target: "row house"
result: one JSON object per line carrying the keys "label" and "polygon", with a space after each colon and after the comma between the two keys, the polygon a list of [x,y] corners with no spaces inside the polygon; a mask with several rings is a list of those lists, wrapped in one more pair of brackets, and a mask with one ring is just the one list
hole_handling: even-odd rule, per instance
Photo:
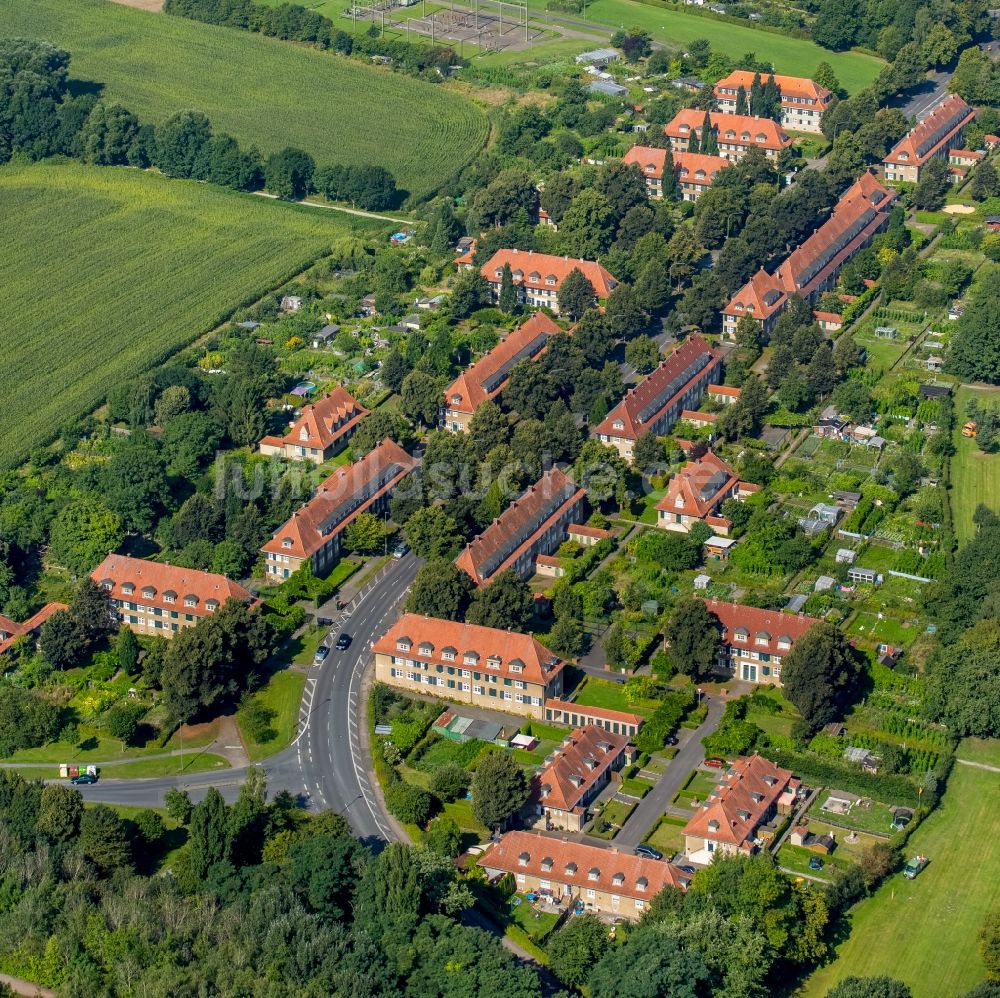
{"label": "row house", "polygon": [[446,390],[444,400],[444,424],[446,429],[455,432],[467,432],[472,416],[483,402],[493,399],[501,393],[514,366],[522,360],[535,359],[543,353],[549,337],[561,331],[552,319],[543,313],[536,313],[458,377]]}
{"label": "row house", "polygon": [[524,810],[525,815],[534,825],[547,831],[555,829],[581,832],[590,818],[588,807],[610,782],[613,774],[632,762],[635,753],[626,735],[612,735],[600,727],[587,727],[572,731],[546,760],[543,769],[533,778],[530,796]]}
{"label": "row house", "polygon": [[[772,78],[779,89],[781,100],[781,115],[780,124],[787,129],[817,133],[821,133],[821,123],[823,115],[828,108],[833,97],[833,92],[810,79],[773,74]],[[749,99],[755,73],[738,69],[716,83],[714,90],[718,111],[734,115],[737,110],[737,98],[741,86]]]}
{"label": "row house", "polygon": [[214,613],[230,599],[248,605],[253,602],[253,596],[247,589],[219,574],[200,571],[118,554],[109,554],[91,574],[92,580],[107,594],[117,618],[137,634],[151,634],[171,638],[180,629],[192,626]]}
{"label": "row house", "polygon": [[709,612],[717,618],[722,629],[719,665],[735,677],[747,681],[781,686],[781,663],[796,641],[806,633],[817,620],[801,614],[790,614],[775,610],[751,607],[712,599],[706,602]]}
{"label": "row house", "polygon": [[535,308],[548,307],[554,314],[559,315],[558,292],[567,276],[574,270],[579,270],[594,288],[595,301],[606,299],[618,284],[618,280],[597,262],[514,249],[498,249],[481,269],[481,274],[489,284],[495,301],[499,300],[505,264],[510,266],[519,303]]}
{"label": "row house", "polygon": [[19,638],[26,636],[37,636],[42,626],[56,611],[70,609],[66,604],[55,602],[48,604],[24,622],[18,623],[0,613],[0,655],[8,651]]}
{"label": "row house", "polygon": [[692,862],[708,866],[716,855],[749,855],[773,841],[777,828],[777,816],[792,814],[799,785],[789,770],[783,769],[758,755],[733,760],[696,814],[692,816],[683,829],[686,857]]}
{"label": "row house", "polygon": [[796,294],[810,302],[832,287],[841,269],[855,254],[869,245],[873,237],[887,226],[895,194],[883,186],[871,172],[865,172],[841,197],[826,220],[799,246],[791,253],[771,276],[761,269],[735,294],[722,312],[723,337],[733,339],[740,319],[748,315],[757,322],[766,334],[770,333],[789,297]]}
{"label": "row house", "polygon": [[580,705],[576,703],[557,699],[551,699],[544,702],[546,722],[568,725],[575,728],[589,726],[595,726],[613,734],[634,738],[642,726],[644,720],[642,716],[606,708]]}
{"label": "row house", "polygon": [[[690,152],[671,153],[673,170],[680,188],[681,200],[694,201],[709,188],[720,171],[730,165],[730,161],[723,157]],[[634,145],[623,158],[624,163],[637,165],[644,178],[648,197],[658,199],[663,197],[663,181],[667,149]]]}
{"label": "row house", "polygon": [[[791,147],[792,140],[773,119],[760,117],[710,112],[709,118],[712,129],[716,135],[720,157],[730,162],[737,162],[752,148],[760,148],[769,159],[776,160],[782,150]],[[705,113],[699,109],[687,108],[680,111],[664,128],[674,154],[697,151],[691,148],[693,139],[700,143]]]}
{"label": "row house", "polygon": [[337,387],[316,402],[305,406],[284,436],[265,436],[259,443],[260,454],[277,456],[290,460],[323,463],[344,448],[362,419],[368,414],[368,410],[358,402],[342,387]]}
{"label": "row house", "polygon": [[625,397],[591,433],[602,443],[615,448],[622,457],[631,460],[635,440],[648,431],[660,436],[668,432],[680,416],[681,410],[698,408],[706,386],[721,372],[721,357],[702,336],[695,334],[681,344],[635,387],[628,392]]}
{"label": "row house", "polygon": [[350,465],[338,468],[320,485],[314,496],[282,525],[262,548],[265,560],[267,581],[277,583],[286,579],[308,560],[315,575],[323,575],[331,568],[339,554],[343,532],[358,515],[365,512],[379,513],[384,509],[395,486],[416,467],[418,462],[388,437],[362,459]]}
{"label": "row house", "polygon": [[456,560],[456,566],[467,572],[477,586],[486,585],[499,573],[510,569],[525,579],[533,573],[537,556],[554,552],[567,538],[567,527],[582,518],[587,493],[558,468],[552,468],[514,502],[488,527],[470,542]]}
{"label": "row house", "polygon": [[534,894],[557,904],[580,908],[586,912],[634,920],[640,918],[654,897],[667,887],[685,891],[692,877],[672,864],[572,841],[562,841],[539,832],[513,831],[505,834],[488,848],[477,862],[492,881],[509,874],[514,878],[517,892]]}
{"label": "row house", "polygon": [[530,636],[509,631],[407,613],[372,645],[377,680],[400,689],[471,705],[543,719],[545,700],[562,695],[564,662]]}
{"label": "row house", "polygon": [[727,536],[733,523],[719,512],[724,501],[731,498],[743,498],[760,490],[758,485],[739,481],[735,471],[709,449],[703,456],[684,465],[682,469],[669,480],[667,494],[656,504],[657,526],[670,531],[688,533],[696,522],[704,522],[717,534]]}
{"label": "row house", "polygon": [[975,112],[959,95],[953,94],[947,97],[925,118],[897,143],[883,160],[886,181],[919,182],[922,168],[934,158],[947,158],[949,151],[962,145],[966,127],[975,120]]}

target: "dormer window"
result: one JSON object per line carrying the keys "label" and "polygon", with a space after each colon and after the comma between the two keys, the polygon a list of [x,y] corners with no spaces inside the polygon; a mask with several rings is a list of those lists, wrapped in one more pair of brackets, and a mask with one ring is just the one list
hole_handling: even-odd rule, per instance
{"label": "dormer window", "polygon": [[527,852],[523,852],[519,854],[518,860],[519,866],[523,867],[527,866],[530,859],[530,854]]}
{"label": "dormer window", "polygon": [[754,803],[759,804],[763,802],[764,798],[763,794],[758,792],[754,792],[750,795]]}
{"label": "dormer window", "polygon": [[479,661],[479,655],[473,651],[466,651],[463,655],[463,663],[469,665],[477,665]]}
{"label": "dormer window", "polygon": [[694,176],[698,179],[704,179],[707,173],[702,169],[697,169]]}
{"label": "dormer window", "polygon": [[528,280],[533,283],[537,283],[540,279],[540,275],[537,271],[530,274]]}
{"label": "dormer window", "polygon": [[779,636],[777,643],[777,647],[782,650],[788,650],[791,646],[791,641],[790,637],[786,635],[781,635],[783,636]]}
{"label": "dormer window", "polygon": [[299,437],[301,441],[305,441],[309,439],[309,434],[307,429],[304,425],[300,430]]}
{"label": "dormer window", "polygon": [[451,399],[453,405],[461,404],[462,400],[462,394],[454,394]]}
{"label": "dormer window", "polygon": [[210,599],[206,601],[206,609],[209,613],[213,613],[217,609],[219,605],[218,601],[214,599]]}
{"label": "dormer window", "polygon": [[690,126],[686,124],[682,124],[678,127],[681,133],[686,134],[690,132]]}
{"label": "dormer window", "polygon": [[645,892],[648,888],[648,879],[644,877],[639,877],[636,883],[637,890]]}
{"label": "dormer window", "polygon": [[708,822],[708,830],[711,832],[719,832],[720,824],[717,820],[713,819]]}
{"label": "dormer window", "polygon": [[486,662],[487,667],[493,669],[499,669],[501,665],[501,657],[492,654],[487,657]]}
{"label": "dormer window", "polygon": [[401,637],[397,639],[397,649],[405,652],[409,652],[412,646],[411,640],[407,637]]}
{"label": "dormer window", "polygon": [[513,659],[509,664],[509,669],[511,673],[519,674],[523,672],[523,662],[518,659]]}
{"label": "dormer window", "polygon": [[176,601],[176,593],[172,591],[164,591],[163,596],[164,602],[168,604],[174,604]]}
{"label": "dormer window", "polygon": [[557,279],[555,275],[550,274],[546,278],[546,282],[545,280],[546,285],[551,286],[555,286],[557,283]]}
{"label": "dormer window", "polygon": [[513,271],[512,275],[513,279],[518,280],[523,280],[523,271],[519,269]]}
{"label": "dormer window", "polygon": [[430,657],[433,653],[434,647],[430,642],[424,641],[419,644],[419,653],[421,656]]}
{"label": "dormer window", "polygon": [[614,429],[619,430],[624,430],[624,423],[621,419],[616,419],[613,423]]}
{"label": "dormer window", "polygon": [[571,862],[565,865],[564,872],[567,877],[572,877],[576,875],[578,871],[578,866],[575,862]]}
{"label": "dormer window", "polygon": [[122,583],[122,593],[126,595],[131,595],[134,593],[135,589],[134,585],[130,582]]}
{"label": "dormer window", "polygon": [[619,887],[623,885],[625,881],[625,877],[623,873],[618,872],[612,877],[612,882],[613,886]]}
{"label": "dormer window", "polygon": [[655,173],[655,166],[652,164],[647,164],[645,168],[645,172],[650,173]]}
{"label": "dormer window", "polygon": [[770,641],[771,636],[767,631],[756,632],[755,641],[756,645],[766,647]]}
{"label": "dormer window", "polygon": [[[113,588],[113,582],[109,580],[102,581],[101,588],[105,591],[110,592]],[[123,588],[123,592],[125,591]]]}
{"label": "dormer window", "polygon": [[145,599],[152,599],[155,595],[156,591],[154,587],[150,586],[147,586],[142,588],[142,597]]}
{"label": "dormer window", "polygon": [[591,881],[598,881],[600,877],[600,872],[599,868],[591,868],[588,874],[588,879]]}
{"label": "dormer window", "polygon": [[188,608],[192,608],[197,606],[198,600],[196,596],[189,594],[184,596],[184,606]]}
{"label": "dormer window", "polygon": [[763,780],[770,788],[777,784],[777,780],[774,776],[768,775],[763,778]]}
{"label": "dormer window", "polygon": [[553,859],[550,857],[546,857],[542,859],[541,868],[543,872],[549,872],[553,869],[554,863]]}
{"label": "dormer window", "polygon": [[498,279],[502,279],[503,273],[503,272],[502,268],[495,270],[495,277]]}
{"label": "dormer window", "polygon": [[908,160],[908,153],[904,152],[900,152],[898,155],[898,159],[901,161],[905,161]]}
{"label": "dormer window", "polygon": [[743,627],[735,629],[733,641],[741,643],[746,643],[749,638],[749,630]]}
{"label": "dormer window", "polygon": [[441,656],[444,661],[455,661],[457,656],[457,652],[455,648],[449,646],[442,649]]}
{"label": "dormer window", "polygon": [[763,143],[766,142],[766,136],[762,133],[758,133],[755,140],[759,143]]}
{"label": "dormer window", "polygon": [[293,546],[293,542],[291,538],[286,537],[282,539],[281,545],[283,549],[289,549]]}
{"label": "dormer window", "polygon": [[749,811],[743,809],[737,810],[737,817],[742,821],[749,821],[751,816]]}

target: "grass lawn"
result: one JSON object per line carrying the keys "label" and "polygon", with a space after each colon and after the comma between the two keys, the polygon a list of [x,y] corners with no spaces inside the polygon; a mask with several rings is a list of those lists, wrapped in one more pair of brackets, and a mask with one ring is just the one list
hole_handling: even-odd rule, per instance
{"label": "grass lawn", "polygon": [[903,622],[894,617],[886,616],[879,620],[877,614],[862,611],[854,618],[848,629],[849,636],[861,638],[867,641],[877,643],[882,642],[905,647],[912,643],[919,635],[923,629],[915,626],[905,627]]}
{"label": "grass lawn", "polygon": [[522,929],[535,942],[541,944],[552,932],[558,919],[558,913],[536,911],[532,904],[520,895],[521,904],[509,906],[509,916],[514,924]]}
{"label": "grass lawn", "polygon": [[[103,402],[110,387],[139,374],[210,329],[235,308],[289,278],[327,249],[338,236],[374,224],[337,213],[300,208],[201,184],[128,169],[49,163],[0,167],[0,201],[4,206],[4,240],[0,252],[0,310],[9,328],[22,334],[5,336],[0,381],[0,467],[13,465],[72,418]],[[30,422],[19,418],[26,411],[33,413]]]}
{"label": "grass lawn", "polygon": [[[123,103],[145,121],[158,123],[181,109],[196,108],[207,114],[217,132],[229,132],[245,145],[255,144],[266,155],[292,145],[310,152],[319,164],[383,165],[393,173],[401,187],[423,197],[476,156],[487,139],[487,116],[470,100],[433,84],[303,46],[246,32],[138,10],[101,0],[14,0],[6,5],[0,25],[1,36],[45,38],[71,51],[70,77],[103,84],[103,97]],[[378,107],[377,123],[357,110],[360,106]],[[256,241],[236,238],[231,243],[244,249]],[[211,254],[193,254],[203,263]]]}
{"label": "grass lawn", "polygon": [[[777,857],[778,864],[784,869],[793,873],[828,880],[835,869],[840,868],[845,869],[851,865],[850,861],[838,856],[825,856],[811,851],[802,847],[793,845],[786,841],[779,850]],[[814,856],[819,858],[823,864],[823,869],[818,871],[809,868],[809,860]]]}
{"label": "grass lawn", "polygon": [[990,833],[996,821],[996,802],[1000,794],[1000,774],[955,765],[940,807],[914,832],[907,846],[908,857],[918,853],[929,856],[930,864],[914,881],[906,881],[901,874],[892,875],[872,897],[863,901],[851,912],[851,935],[838,947],[836,960],[811,976],[804,990],[805,998],[819,998],[844,977],[890,975],[909,985],[915,998],[951,998],[968,990],[984,979],[985,971],[979,952],[978,934],[986,913],[1000,905],[1000,838]]}
{"label": "grass lawn", "polygon": [[627,803],[612,799],[607,802],[600,813],[594,820],[587,831],[589,834],[599,838],[612,839],[622,827],[637,805],[637,802]]}
{"label": "grass lawn", "polygon": [[472,810],[472,801],[463,799],[444,804],[442,808],[442,814],[453,819],[464,833],[469,833],[474,840],[470,843],[463,841],[463,845],[467,848],[469,844],[474,844],[486,841],[490,832],[474,816]]}
{"label": "grass lawn", "polygon": [[668,858],[684,849],[683,821],[666,815],[644,841],[660,851]]}
{"label": "grass lawn", "polygon": [[[847,828],[860,831],[875,832],[891,836],[892,813],[887,805],[874,800],[869,808],[864,808],[854,805],[848,814],[839,815],[821,810],[821,806],[830,794],[836,794],[836,788],[829,788],[820,793],[808,812],[809,818],[819,821],[829,820]],[[844,838],[842,833],[837,839]]]}
{"label": "grass lawn", "polygon": [[304,666],[311,666],[316,652],[330,628],[313,625],[300,634],[290,639],[282,650],[277,653],[283,659],[288,658],[293,664]]}
{"label": "grass lawn", "polygon": [[102,777],[109,779],[139,779],[181,775],[218,769],[227,769],[231,766],[224,757],[208,753],[197,753],[173,758],[142,760],[127,763],[123,765],[106,767],[101,770]]}
{"label": "grass lawn", "polygon": [[957,393],[955,402],[956,424],[953,436],[956,451],[950,462],[952,486],[950,496],[956,533],[960,544],[966,543],[974,536],[975,530],[972,518],[977,505],[983,504],[994,510],[1000,510],[1000,453],[984,454],[978,447],[975,440],[961,436],[961,428],[966,419],[966,406],[969,399],[974,397],[983,405],[989,404],[995,407],[1000,400],[1000,390],[988,391],[976,391],[962,387]]}
{"label": "grass lawn", "polygon": [[262,688],[253,694],[253,699],[273,711],[276,715],[269,725],[275,736],[263,742],[257,742],[250,737],[243,724],[240,710],[236,716],[250,759],[256,761],[271,755],[287,746],[295,736],[300,705],[306,677],[304,672],[289,669],[274,673]]}
{"label": "grass lawn", "polygon": [[652,790],[654,784],[643,778],[636,777],[627,779],[622,781],[621,792],[631,797],[635,797],[641,799]]}
{"label": "grass lawn", "polygon": [[993,766],[1000,767],[1000,739],[982,739],[969,737],[963,740],[959,745],[956,754],[958,758]]}
{"label": "grass lawn", "polygon": [[581,706],[598,707],[646,716],[656,710],[657,701],[641,701],[636,704],[629,703],[625,696],[624,685],[592,676],[587,676],[578,688],[574,702]]}

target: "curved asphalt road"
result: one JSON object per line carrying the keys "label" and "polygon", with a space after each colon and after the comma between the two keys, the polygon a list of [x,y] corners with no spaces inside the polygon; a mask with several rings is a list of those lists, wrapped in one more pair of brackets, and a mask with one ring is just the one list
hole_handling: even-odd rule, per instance
{"label": "curved asphalt road", "polygon": [[[352,635],[352,646],[342,653],[333,648],[323,665],[310,667],[300,708],[299,730],[291,746],[258,764],[265,770],[269,792],[290,791],[307,807],[332,809],[346,815],[356,835],[363,840],[390,840],[396,837],[371,785],[364,742],[368,736],[362,687],[371,657],[370,647],[394,619],[420,564],[411,553],[401,559],[391,559],[337,618],[325,643],[331,645],[342,631]],[[214,785],[228,802],[235,800],[248,769],[238,769],[142,780],[118,780],[103,777],[98,784],[79,788],[87,799],[97,802],[153,807],[162,806],[165,792],[172,787],[187,790],[196,802]]]}

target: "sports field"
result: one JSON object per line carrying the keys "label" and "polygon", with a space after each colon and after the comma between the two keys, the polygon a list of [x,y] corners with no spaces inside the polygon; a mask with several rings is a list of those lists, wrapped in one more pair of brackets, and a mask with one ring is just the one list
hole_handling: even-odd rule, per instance
{"label": "sports field", "polygon": [[110,386],[144,369],[212,327],[223,316],[297,273],[347,230],[378,229],[378,223],[331,211],[304,209],[218,188],[127,169],[46,164],[0,167],[0,202],[4,233],[0,249],[0,467],[11,466],[65,423],[101,402]]}
{"label": "sports field", "polygon": [[485,114],[468,99],[432,84],[283,41],[98,0],[6,0],[0,20],[0,36],[44,37],[72,53],[71,77],[103,84],[108,96],[117,99],[147,121],[159,122],[178,110],[192,108],[207,113],[216,131],[225,131],[267,153],[292,145],[309,151],[320,164],[381,164],[392,172],[401,188],[424,196],[469,162],[483,146],[489,129]]}
{"label": "sports field", "polygon": [[890,877],[874,895],[857,906],[851,918],[851,936],[838,948],[836,960],[810,977],[803,991],[804,998],[820,998],[843,977],[889,975],[909,984],[914,998],[956,998],[984,979],[986,973],[978,950],[978,934],[986,913],[1000,905],[1000,839],[994,834],[996,802],[1000,796],[1000,773],[956,764],[940,807],[914,833],[907,846],[907,855],[921,854],[929,857],[929,864],[914,881],[906,881],[900,872]]}
{"label": "sports field", "polygon": [[975,440],[961,436],[961,428],[966,419],[966,406],[969,399],[974,398],[982,405],[992,405],[995,409],[1000,403],[1000,390],[984,391],[962,388],[956,394],[956,426],[954,437],[956,451],[951,461],[951,485],[950,498],[956,533],[960,544],[966,543],[974,534],[973,514],[978,505],[983,504],[1000,513],[1000,453],[986,454],[979,449]]}

